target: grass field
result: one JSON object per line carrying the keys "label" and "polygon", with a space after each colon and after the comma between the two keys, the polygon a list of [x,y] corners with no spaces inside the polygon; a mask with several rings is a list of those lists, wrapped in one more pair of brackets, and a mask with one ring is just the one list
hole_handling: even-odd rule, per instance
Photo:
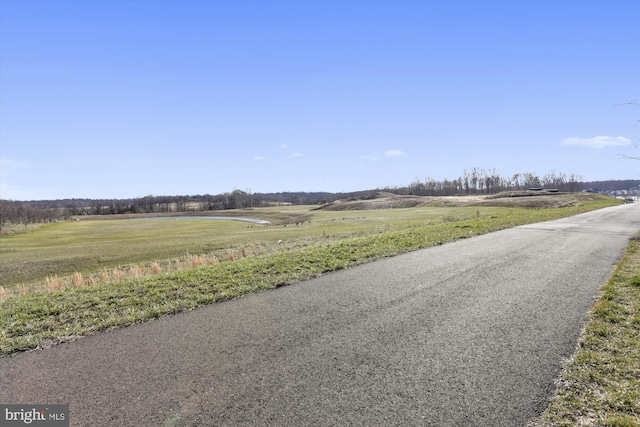
{"label": "grass field", "polygon": [[[185,255],[213,254],[220,259],[227,259],[230,250],[239,254],[242,247],[250,248],[255,254],[311,245],[316,243],[385,232],[473,217],[478,208],[468,207],[396,209],[342,212],[312,210],[316,206],[291,206],[287,207],[232,211],[233,215],[270,221],[272,225],[264,226],[235,221],[193,219],[167,220],[129,220],[94,217],[84,220],[43,225],[34,231],[0,236],[0,285],[8,289],[21,284],[28,285],[44,281],[47,276],[69,276],[76,272],[86,274],[107,268],[179,258]],[[484,207],[479,210],[482,216],[506,216],[510,209]]]}

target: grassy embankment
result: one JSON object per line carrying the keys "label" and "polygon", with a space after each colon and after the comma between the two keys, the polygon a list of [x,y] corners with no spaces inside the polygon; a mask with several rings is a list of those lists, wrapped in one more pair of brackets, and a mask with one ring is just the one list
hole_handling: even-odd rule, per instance
{"label": "grassy embankment", "polygon": [[576,353],[568,360],[551,403],[543,417],[542,426],[640,426],[640,232],[629,245],[623,259],[602,291],[599,299],[590,312],[590,318],[580,339]]}
{"label": "grassy embankment", "polygon": [[[221,243],[210,233],[202,240],[172,236],[176,228],[195,227],[194,236],[201,236],[200,227],[213,225],[203,221],[182,223],[155,221],[105,221],[53,224],[26,235],[2,236],[3,272],[13,266],[20,270],[21,262],[37,264],[43,259],[47,269],[84,268],[86,272],[91,264],[110,265],[120,263],[123,255],[128,261],[143,262],[194,247],[204,250],[216,248],[198,247],[215,240],[223,251],[235,250],[236,246],[258,248],[253,256],[187,270],[126,279],[90,286],[70,287],[59,291],[30,293],[0,301],[0,355],[51,345],[110,328],[124,326],[218,301],[311,278],[325,273],[410,251],[523,224],[553,219],[616,204],[612,199],[598,198],[567,208],[536,210],[482,207],[482,216],[473,218],[476,208],[446,208],[355,212],[351,213],[325,212],[304,213],[306,225],[253,228],[241,223],[225,223],[224,230],[230,230],[231,243]],[[96,232],[103,226],[109,231],[96,240]],[[458,221],[453,213],[471,218]],[[42,271],[33,271],[30,276],[38,278]],[[128,230],[117,232],[117,227],[134,227]],[[50,238],[61,230],[68,230],[55,238]],[[286,238],[288,245],[275,243]],[[78,227],[72,232],[64,227]],[[146,234],[139,228],[147,228]]]}
{"label": "grassy embankment", "polygon": [[[10,235],[0,235],[0,253],[2,260],[0,271],[0,285],[9,290],[19,285],[29,287],[54,275],[69,276],[76,272],[85,275],[115,268],[128,269],[131,265],[159,263],[164,266],[171,260],[174,264],[185,258],[185,254],[214,256],[226,261],[231,253],[237,258],[241,256],[243,246],[246,253],[262,254],[349,238],[468,218],[474,215],[476,208],[401,209],[351,212],[311,211],[310,206],[284,207],[229,211],[223,213],[270,221],[270,227],[233,221],[194,220],[138,220],[134,221],[115,219],[121,217],[89,217],[85,220],[44,225],[37,229]],[[482,217],[505,215],[505,208],[481,208]]]}

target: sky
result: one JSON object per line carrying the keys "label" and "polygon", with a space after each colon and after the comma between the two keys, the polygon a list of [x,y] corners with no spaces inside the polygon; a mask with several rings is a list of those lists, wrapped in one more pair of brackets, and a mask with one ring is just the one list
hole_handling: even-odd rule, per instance
{"label": "sky", "polygon": [[476,0],[106,0],[0,0],[0,198],[14,200],[135,198],[150,195],[219,194],[237,189],[250,192],[322,191],[345,192],[406,185],[425,178],[454,179],[474,168],[496,171],[506,177],[520,172],[576,174],[586,181],[640,178],[640,145],[640,0]]}

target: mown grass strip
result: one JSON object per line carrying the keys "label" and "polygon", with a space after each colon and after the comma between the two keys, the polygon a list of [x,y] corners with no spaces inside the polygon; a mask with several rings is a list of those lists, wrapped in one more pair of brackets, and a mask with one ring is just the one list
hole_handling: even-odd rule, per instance
{"label": "mown grass strip", "polygon": [[515,209],[508,214],[413,228],[406,230],[365,236],[260,256],[157,276],[127,279],[112,283],[16,297],[0,302],[0,355],[47,346],[104,330],[133,324],[164,315],[168,315],[218,301],[315,277],[323,273],[342,269],[406,252],[519,225],[564,217],[614,204],[611,200],[598,200],[569,208],[538,210]]}
{"label": "mown grass strip", "polygon": [[567,363],[558,383],[558,388],[542,418],[542,426],[640,426],[640,232],[629,245],[623,259],[608,282],[602,289],[601,296],[593,308],[576,352]]}

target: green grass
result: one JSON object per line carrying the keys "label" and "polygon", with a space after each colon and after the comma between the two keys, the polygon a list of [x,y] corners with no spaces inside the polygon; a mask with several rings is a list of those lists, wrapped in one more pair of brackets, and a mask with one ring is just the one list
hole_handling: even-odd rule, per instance
{"label": "green grass", "polygon": [[592,309],[577,351],[567,363],[560,379],[558,388],[543,418],[543,426],[640,426],[640,233],[628,246],[625,256],[603,289],[599,299]]}
{"label": "green grass", "polygon": [[[232,244],[263,239],[274,239],[286,234],[293,244],[282,249],[235,261],[154,276],[129,279],[87,287],[69,288],[57,292],[37,293],[10,298],[0,302],[0,355],[51,345],[110,328],[125,326],[222,300],[311,278],[326,272],[337,270],[410,251],[523,224],[553,219],[615,204],[614,200],[601,198],[569,208],[538,210],[514,209],[493,210],[493,215],[453,222],[433,222],[443,211],[425,209],[421,212],[409,210],[392,210],[380,212],[362,211],[347,214],[343,212],[319,212],[308,227],[290,227],[247,228],[246,224],[224,222],[234,240]],[[83,253],[69,246],[85,247],[89,244],[101,244],[110,254],[118,239],[106,238],[115,235],[137,242],[137,248],[171,246],[144,240],[162,233],[176,233],[172,228],[161,228],[163,221],[140,221],[148,224],[132,221],[130,225],[107,221],[106,227],[111,231],[98,238],[93,234],[106,224],[97,222],[76,225],[83,229],[83,236],[69,235],[68,224],[56,224],[33,233],[27,240],[34,248],[38,248],[37,233],[60,233],[59,240],[46,243],[46,251],[57,251],[67,257],[72,253]],[[184,227],[193,227],[196,233],[205,221],[178,226],[185,233]],[[470,211],[447,211],[447,216],[461,215]],[[122,251],[132,251],[127,246],[136,244],[122,241]],[[23,245],[23,255],[28,256],[27,245]],[[353,217],[361,219],[337,219]]]}

